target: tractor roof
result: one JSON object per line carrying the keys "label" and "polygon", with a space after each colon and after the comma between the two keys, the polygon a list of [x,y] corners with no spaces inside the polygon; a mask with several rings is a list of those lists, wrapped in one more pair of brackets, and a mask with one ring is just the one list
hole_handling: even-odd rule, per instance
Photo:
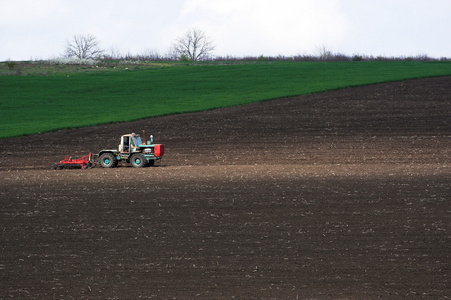
{"label": "tractor roof", "polygon": [[139,136],[139,134],[132,133],[130,134],[125,134],[122,136],[131,136],[131,137],[135,136]]}

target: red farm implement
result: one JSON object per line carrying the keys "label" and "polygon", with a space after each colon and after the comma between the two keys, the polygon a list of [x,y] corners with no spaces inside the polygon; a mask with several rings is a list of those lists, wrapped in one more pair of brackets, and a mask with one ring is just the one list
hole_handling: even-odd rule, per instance
{"label": "red farm implement", "polygon": [[91,153],[89,153],[89,154],[80,158],[76,159],[74,159],[68,155],[66,155],[65,159],[60,161],[60,162],[53,165],[52,164],[52,169],[74,168],[79,168],[86,169],[92,167],[93,163],[93,157]]}
{"label": "red farm implement", "polygon": [[56,164],[52,165],[52,169],[75,168],[80,168],[85,169],[95,167],[97,161],[102,168],[113,168],[118,166],[118,162],[127,163],[136,168],[141,168],[149,166],[154,166],[156,162],[160,161],[164,155],[164,144],[154,144],[152,134],[149,141],[146,142],[144,137],[145,135],[143,130],[143,140],[138,134],[132,133],[121,136],[121,140],[117,149],[103,149],[97,154],[92,155],[91,151],[88,155],[76,159],[66,156],[65,159]]}

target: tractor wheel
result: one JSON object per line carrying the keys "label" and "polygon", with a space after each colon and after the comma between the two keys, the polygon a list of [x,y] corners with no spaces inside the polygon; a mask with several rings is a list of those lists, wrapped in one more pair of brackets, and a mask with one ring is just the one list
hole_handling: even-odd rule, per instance
{"label": "tractor wheel", "polygon": [[152,167],[153,165],[154,167],[155,161],[155,160],[149,160],[148,166]]}
{"label": "tractor wheel", "polygon": [[141,168],[146,166],[147,165],[147,161],[146,157],[142,154],[135,154],[131,157],[130,161],[131,165],[136,168]]}
{"label": "tractor wheel", "polygon": [[100,165],[104,168],[112,168],[116,166],[117,166],[117,160],[115,156],[114,158],[114,155],[110,153],[105,153],[101,155],[99,159]]}

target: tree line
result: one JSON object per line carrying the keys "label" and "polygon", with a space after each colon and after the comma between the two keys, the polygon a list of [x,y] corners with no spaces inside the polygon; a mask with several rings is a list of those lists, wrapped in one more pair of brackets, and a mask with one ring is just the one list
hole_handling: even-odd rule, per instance
{"label": "tree line", "polygon": [[141,61],[179,61],[194,62],[207,60],[214,61],[404,61],[408,60],[417,61],[450,61],[451,58],[442,57],[438,59],[427,56],[429,55],[405,56],[397,57],[357,55],[348,55],[340,53],[334,53],[324,46],[319,48],[316,55],[312,55],[306,54],[302,55],[288,56],[281,55],[275,56],[260,56],[256,57],[248,56],[243,57],[225,56],[212,56],[215,46],[211,38],[207,36],[203,30],[192,28],[174,41],[169,51],[164,56],[154,51],[148,51],[141,54],[122,54],[118,51],[113,49],[109,52],[101,48],[99,40],[94,35],[74,35],[72,39],[66,41],[64,57],[69,58],[76,58],[82,60],[91,59]]}

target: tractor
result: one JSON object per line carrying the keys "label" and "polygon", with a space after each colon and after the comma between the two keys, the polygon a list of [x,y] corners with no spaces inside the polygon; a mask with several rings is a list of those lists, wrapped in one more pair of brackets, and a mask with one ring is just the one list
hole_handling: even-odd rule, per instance
{"label": "tractor", "polygon": [[98,161],[103,168],[112,168],[117,166],[119,161],[124,161],[131,164],[134,168],[140,168],[148,166],[154,166],[155,162],[162,159],[164,152],[164,144],[153,144],[153,137],[151,134],[150,139],[147,143],[142,141],[141,137],[138,134],[132,133],[130,134],[126,134],[121,137],[121,141],[117,149],[109,150],[101,150],[98,155]]}

